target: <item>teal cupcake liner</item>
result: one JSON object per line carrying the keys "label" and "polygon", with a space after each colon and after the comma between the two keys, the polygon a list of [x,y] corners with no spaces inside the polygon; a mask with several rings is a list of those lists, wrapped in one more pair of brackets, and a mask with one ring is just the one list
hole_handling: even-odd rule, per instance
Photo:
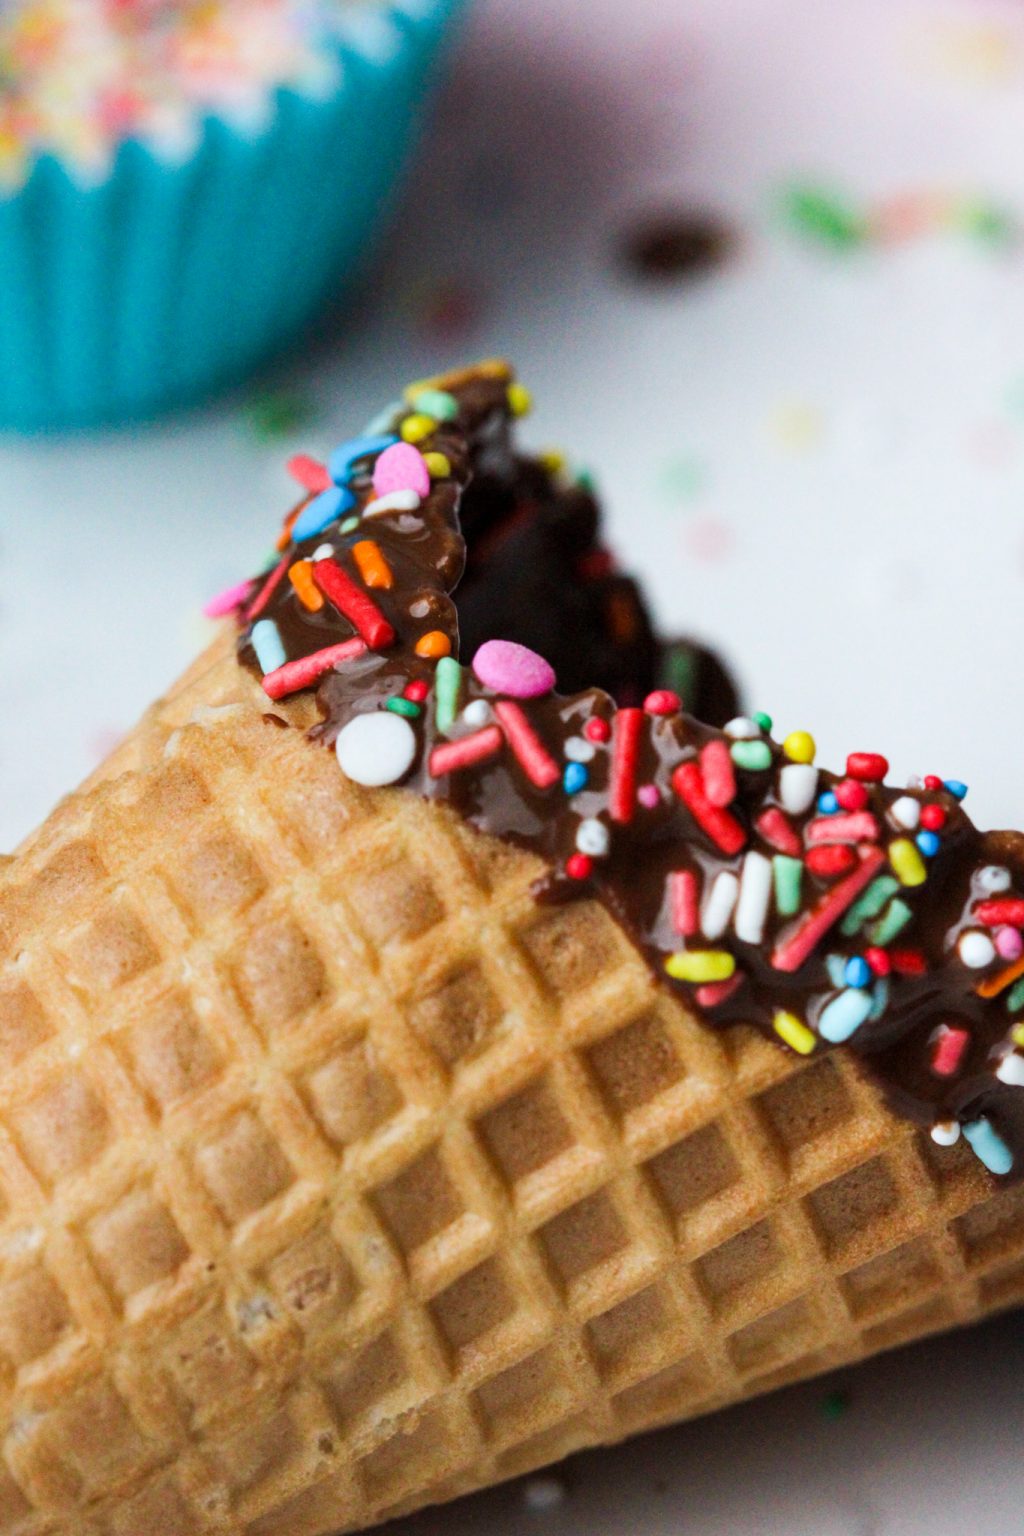
{"label": "teal cupcake liner", "polygon": [[141,418],[195,402],[240,380],[295,339],[330,298],[341,294],[364,267],[401,182],[423,110],[464,0],[399,0],[366,12],[336,45],[340,83],[326,99],[280,88],[267,124],[250,135],[220,117],[205,120],[194,151],[183,163],[171,163],[140,142],[125,142],[103,184],[83,188],[54,157],[41,157],[22,190],[0,201],[0,427],[26,431],[78,429]]}

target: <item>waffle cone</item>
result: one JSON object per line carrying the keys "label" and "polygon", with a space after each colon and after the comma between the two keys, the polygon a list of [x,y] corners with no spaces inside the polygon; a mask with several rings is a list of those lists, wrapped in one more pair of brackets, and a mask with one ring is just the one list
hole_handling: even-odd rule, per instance
{"label": "waffle cone", "polygon": [[941,1150],[888,1111],[845,1053],[804,1063],[749,1032],[711,1030],[653,984],[639,956],[600,905],[540,908],[529,893],[538,863],[401,791],[360,791],[343,780],[332,755],[264,718],[266,702],[224,638],[146,718],[120,750],[0,871],[0,1372],[3,1394],[0,1532],[105,1536],[312,1536],[361,1527],[666,1421],[691,1416],[1024,1299],[1024,1194],[998,1193],[971,1154]]}

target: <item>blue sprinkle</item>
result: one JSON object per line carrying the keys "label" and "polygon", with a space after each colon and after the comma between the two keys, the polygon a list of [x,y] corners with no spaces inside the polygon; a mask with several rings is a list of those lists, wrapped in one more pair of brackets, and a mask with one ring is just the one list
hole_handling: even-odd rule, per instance
{"label": "blue sprinkle", "polygon": [[391,435],[365,435],[343,442],[331,455],[328,462],[328,469],[332,479],[338,487],[344,485],[348,479],[353,465],[359,460],[373,454],[379,454],[399,440],[393,434]]}
{"label": "blue sprinkle", "polygon": [[872,977],[872,971],[867,962],[861,957],[853,957],[847,961],[844,973],[845,984],[850,987],[857,988],[865,988],[870,984]]}
{"label": "blue sprinkle", "polygon": [[269,619],[261,619],[253,626],[250,638],[263,674],[266,675],[285,664],[286,656],[276,623]]}
{"label": "blue sprinkle", "polygon": [[292,539],[297,543],[319,535],[338,517],[355,505],[355,498],[349,490],[336,487],[321,492],[303,511],[292,528]]}
{"label": "blue sprinkle", "polygon": [[996,1175],[1006,1175],[1012,1170],[1014,1162],[1013,1154],[1007,1145],[996,1132],[986,1117],[963,1125],[963,1133],[978,1157],[990,1172]]}
{"label": "blue sprinkle", "polygon": [[917,834],[915,841],[921,853],[927,858],[934,858],[939,851],[941,846],[941,840],[936,832],[929,830],[924,830]]}
{"label": "blue sprinkle", "polygon": [[952,779],[944,781],[944,789],[960,802],[966,797],[968,791],[968,786],[961,781]]}
{"label": "blue sprinkle", "polygon": [[837,813],[840,809],[838,799],[832,791],[825,791],[818,797],[817,806],[819,812],[823,815],[829,816]]}
{"label": "blue sprinkle", "polygon": [[849,1039],[869,1016],[873,1005],[873,999],[870,993],[849,987],[825,1007],[818,1021],[818,1031],[821,1037],[830,1043],[839,1044]]}
{"label": "blue sprinkle", "polygon": [[586,785],[589,777],[587,768],[580,762],[570,762],[565,769],[563,777],[563,784],[566,794],[571,795],[579,793]]}

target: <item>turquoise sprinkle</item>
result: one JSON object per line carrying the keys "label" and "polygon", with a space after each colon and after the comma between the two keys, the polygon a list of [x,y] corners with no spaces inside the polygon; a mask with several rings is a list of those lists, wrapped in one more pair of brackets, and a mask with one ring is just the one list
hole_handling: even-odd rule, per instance
{"label": "turquoise sprinkle", "polygon": [[339,526],[339,533],[346,534],[356,530],[360,525],[361,520],[359,516],[355,516],[345,519]]}
{"label": "turquoise sprinkle", "polygon": [[803,866],[802,860],[783,855],[776,855],[772,859],[775,901],[776,907],[780,915],[786,916],[795,914],[800,909]]}
{"label": "turquoise sprinkle", "polygon": [[831,791],[825,791],[818,797],[817,804],[817,808],[820,814],[828,816],[837,814],[840,808],[838,800],[835,794]]}
{"label": "turquoise sprinkle", "polygon": [[841,924],[841,932],[847,936],[851,936],[859,930],[865,921],[876,916],[882,909],[886,903],[900,888],[898,880],[890,876],[881,876],[872,882],[856,903],[852,906]]}
{"label": "turquoise sprinkle", "polygon": [[439,659],[435,673],[436,715],[436,724],[439,731],[446,734],[454,724],[457,712],[462,675],[462,668],[453,657],[447,656]]}
{"label": "turquoise sprinkle", "polygon": [[1024,1003],[1024,976],[1011,989],[1007,998],[1006,1005],[1008,1012],[1016,1012]]}
{"label": "turquoise sprinkle", "polygon": [[740,768],[750,771],[760,771],[770,768],[772,764],[771,750],[767,742],[757,740],[735,741],[730,750],[732,759]]}
{"label": "turquoise sprinkle", "polygon": [[929,829],[918,833],[915,839],[916,844],[920,852],[928,859],[936,856],[941,846],[941,840],[937,833]]}
{"label": "turquoise sprinkle", "polygon": [[1014,1162],[1013,1154],[1008,1146],[996,1132],[988,1119],[984,1117],[964,1125],[963,1132],[975,1153],[989,1171],[996,1175],[1006,1175],[1012,1170]]}
{"label": "turquoise sprinkle", "polygon": [[879,947],[885,947],[898,935],[912,918],[912,911],[908,905],[898,898],[894,898],[882,918],[871,930],[871,943]]}
{"label": "turquoise sprinkle", "polygon": [[821,1013],[818,1023],[818,1032],[823,1039],[834,1044],[842,1043],[849,1039],[869,1017],[873,1004],[873,998],[869,992],[853,988],[848,988],[831,1001]]}
{"label": "turquoise sprinkle", "polygon": [[944,781],[944,787],[957,801],[962,801],[966,796],[968,792],[968,786],[961,781],[952,779]]}
{"label": "turquoise sprinkle", "polygon": [[363,435],[369,437],[392,434],[396,418],[403,414],[405,410],[404,401],[398,400],[393,402],[376,415],[366,426]]}
{"label": "turquoise sprinkle", "polygon": [[263,674],[266,675],[285,664],[286,655],[276,623],[269,619],[262,619],[254,624],[251,633],[251,641]]}
{"label": "turquoise sprinkle", "polygon": [[358,461],[371,455],[379,454],[398,441],[392,433],[388,435],[365,435],[343,442],[330,456],[328,463],[328,470],[336,486],[343,486],[348,479],[353,465]]}
{"label": "turquoise sprinkle", "polygon": [[414,702],[401,697],[392,697],[387,700],[385,706],[386,710],[409,719],[418,718],[421,712],[420,707]]}
{"label": "turquoise sprinkle", "polygon": [[754,712],[751,718],[764,732],[768,733],[772,730],[773,724],[773,720],[771,716],[763,712]]}
{"label": "turquoise sprinkle", "polygon": [[852,957],[845,963],[844,974],[845,985],[856,988],[865,988],[870,985],[872,974],[870,966],[862,957]]}
{"label": "turquoise sprinkle", "polygon": [[843,989],[846,984],[844,979],[845,975],[846,961],[842,955],[832,953],[826,956],[825,962],[831,985],[838,990]]}
{"label": "turquoise sprinkle", "polygon": [[411,403],[414,411],[431,417],[438,421],[446,421],[454,419],[458,413],[458,402],[454,396],[444,391],[428,389],[417,393]]}
{"label": "turquoise sprinkle", "polygon": [[881,977],[874,984],[874,1002],[868,1019],[873,1022],[881,1018],[888,1007],[890,994],[889,978]]}
{"label": "turquoise sprinkle", "polygon": [[585,766],[578,762],[570,762],[564,771],[563,780],[564,789],[567,795],[574,795],[580,792],[587,784],[589,775]]}

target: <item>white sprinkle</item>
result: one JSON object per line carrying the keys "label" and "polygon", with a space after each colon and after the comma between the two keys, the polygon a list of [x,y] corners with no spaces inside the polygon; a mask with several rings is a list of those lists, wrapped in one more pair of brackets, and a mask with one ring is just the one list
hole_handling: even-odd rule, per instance
{"label": "white sprinkle", "polygon": [[587,763],[593,760],[596,753],[596,746],[588,740],[579,736],[574,736],[567,739],[564,745],[564,753],[567,760],[582,763]]}
{"label": "white sprinkle", "polygon": [[525,1485],[523,1491],[523,1500],[528,1509],[539,1512],[543,1512],[556,1507],[564,1501],[566,1494],[565,1485],[554,1477],[537,1477],[529,1480]]}
{"label": "white sprinkle", "polygon": [[921,809],[919,801],[910,796],[903,796],[894,801],[890,809],[890,814],[898,826],[908,830],[914,830],[919,826]]}
{"label": "white sprinkle", "polygon": [[1024,1087],[1024,1057],[1018,1053],[1012,1052],[1002,1059],[996,1072],[996,1076],[1002,1083],[1013,1086]]}
{"label": "white sprinkle", "polygon": [[704,936],[710,939],[717,939],[725,932],[733,913],[739,889],[739,881],[736,875],[728,871],[722,871],[716,876],[705,904],[701,922],[701,926]]}
{"label": "white sprinkle", "polygon": [[1012,878],[1009,870],[1003,866],[989,865],[982,868],[975,877],[975,882],[979,890],[992,893],[1002,892],[1010,888],[1012,882]]}
{"label": "white sprinkle", "polygon": [[417,746],[416,735],[406,719],[388,711],[358,715],[344,727],[337,738],[336,751],[338,762],[345,775],[354,782],[369,787],[376,787],[395,783],[408,771],[414,759]]}
{"label": "white sprinkle", "polygon": [[809,764],[790,763],[782,768],[779,778],[779,795],[783,807],[789,814],[800,815],[809,809],[816,795],[818,783],[818,769]]}
{"label": "white sprinkle", "polygon": [[961,960],[970,969],[980,969],[990,964],[996,956],[995,946],[987,934],[979,930],[971,930],[962,934],[958,942],[958,952]]}
{"label": "white sprinkle", "polygon": [[363,518],[373,517],[393,511],[410,512],[417,510],[421,505],[421,497],[410,488],[391,492],[368,503],[363,510]]}
{"label": "white sprinkle", "polygon": [[739,716],[731,720],[724,728],[725,734],[732,738],[740,740],[759,738],[762,733],[760,727],[752,720],[746,717]]}
{"label": "white sprinkle", "polygon": [[596,818],[589,818],[581,821],[576,833],[576,846],[579,851],[594,857],[603,857],[607,855],[610,845],[610,834],[605,824]]}
{"label": "white sprinkle", "polygon": [[286,655],[276,623],[269,619],[262,619],[252,626],[251,642],[264,675],[282,666],[286,660]]}
{"label": "white sprinkle", "polygon": [[492,718],[492,709],[487,700],[481,698],[470,702],[462,712],[462,718],[467,725],[474,727],[481,727],[487,725]]}
{"label": "white sprinkle", "polygon": [[762,940],[772,890],[772,866],[770,860],[758,852],[752,851],[746,854],[743,864],[734,926],[737,937],[746,943],[757,944]]}
{"label": "white sprinkle", "polygon": [[938,1145],[944,1147],[951,1147],[959,1141],[961,1133],[961,1128],[958,1121],[943,1121],[935,1124],[930,1131],[931,1139]]}
{"label": "white sprinkle", "polygon": [[313,552],[312,559],[314,562],[324,559],[333,558],[334,552],[333,546],[327,543],[323,543]]}

